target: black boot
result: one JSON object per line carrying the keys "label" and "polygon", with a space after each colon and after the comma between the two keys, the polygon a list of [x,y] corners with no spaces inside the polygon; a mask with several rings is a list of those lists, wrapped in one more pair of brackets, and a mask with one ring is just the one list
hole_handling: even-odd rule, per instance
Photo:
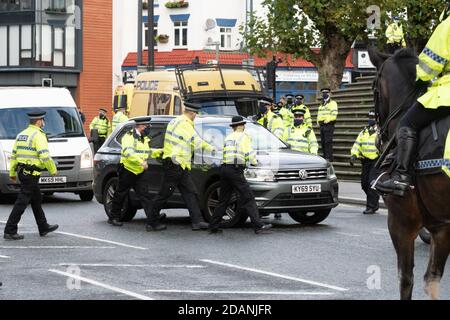
{"label": "black boot", "polygon": [[378,191],[384,194],[393,194],[399,196],[404,196],[404,193],[410,189],[412,184],[412,179],[409,171],[410,163],[416,151],[416,145],[417,135],[415,131],[408,127],[401,127],[397,133],[397,143],[398,147],[397,154],[397,166],[390,179],[382,182],[378,182],[375,187]]}

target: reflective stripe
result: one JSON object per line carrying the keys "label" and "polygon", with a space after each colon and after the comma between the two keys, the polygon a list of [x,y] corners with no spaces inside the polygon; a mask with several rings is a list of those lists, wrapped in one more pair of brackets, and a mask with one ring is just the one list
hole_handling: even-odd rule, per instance
{"label": "reflective stripe", "polygon": [[36,151],[36,148],[24,146],[17,146],[17,148],[15,149],[19,150],[34,151]]}
{"label": "reflective stripe", "polygon": [[21,158],[28,159],[34,159],[39,160],[39,158],[35,155],[25,155],[19,154],[21,155],[17,155],[18,160],[19,159]]}
{"label": "reflective stripe", "polygon": [[165,141],[166,142],[172,145],[178,147],[176,148],[180,148],[187,152],[191,153],[192,151],[192,149],[184,145],[166,138]]}
{"label": "reflective stripe", "polygon": [[425,54],[436,62],[440,64],[445,65],[448,61],[448,60],[433,52],[430,48],[426,47],[423,51],[424,55]]}
{"label": "reflective stripe", "polygon": [[49,150],[45,149],[43,150],[38,151],[38,154],[49,153]]}
{"label": "reflective stripe", "polygon": [[419,67],[426,73],[435,76],[437,76],[440,72],[436,70],[434,70],[430,67],[424,62],[421,60],[419,60]]}
{"label": "reflective stripe", "polygon": [[38,132],[36,131],[35,131],[30,138],[29,142],[29,146],[31,149],[33,142],[33,141],[36,136]]}

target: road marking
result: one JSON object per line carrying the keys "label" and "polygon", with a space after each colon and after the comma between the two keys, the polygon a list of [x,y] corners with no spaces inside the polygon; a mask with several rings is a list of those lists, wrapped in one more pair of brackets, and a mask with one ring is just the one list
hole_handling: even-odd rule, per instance
{"label": "road marking", "polygon": [[148,248],[140,247],[126,244],[118,242],[102,239],[97,238],[88,236],[81,235],[70,233],[58,231],[54,233],[75,237],[83,239],[92,240],[116,245],[119,246],[130,248],[141,250],[148,250]]}
{"label": "road marking", "polygon": [[115,249],[115,247],[107,246],[0,246],[0,249]]}
{"label": "road marking", "polygon": [[205,266],[201,265],[172,265],[144,264],[96,264],[76,263],[60,263],[59,266],[71,266],[75,265],[81,267],[127,267],[148,268],[184,268],[191,269],[202,268],[206,268]]}
{"label": "road marking", "polygon": [[126,295],[142,300],[153,300],[152,298],[136,293],[116,287],[94,280],[77,275],[53,269],[50,269],[47,271],[61,275],[78,280],[84,282],[88,283],[92,285],[104,288],[113,291]]}
{"label": "road marking", "polygon": [[0,255],[0,258],[7,259],[11,259],[9,258],[11,257],[7,256]]}
{"label": "road marking", "polygon": [[336,232],[334,233],[338,234],[351,237],[359,237],[361,236],[357,234],[353,234],[341,232]]}
{"label": "road marking", "polygon": [[236,265],[221,262],[205,259],[201,259],[200,261],[207,263],[238,269],[257,273],[271,276],[289,280],[300,282],[308,284],[327,288],[339,291],[347,291],[348,289],[336,286],[326,284],[314,281],[312,281],[300,278],[283,275],[275,273],[257,269],[244,267]]}
{"label": "road marking", "polygon": [[231,294],[254,295],[332,295],[335,293],[327,292],[320,292],[298,291],[279,291],[281,292],[273,291],[231,291],[201,290],[145,290],[146,292],[157,293],[181,293],[204,294]]}

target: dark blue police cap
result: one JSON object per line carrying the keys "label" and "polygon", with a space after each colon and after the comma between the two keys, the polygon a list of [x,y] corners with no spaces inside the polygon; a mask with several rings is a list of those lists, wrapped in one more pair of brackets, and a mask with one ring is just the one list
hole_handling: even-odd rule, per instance
{"label": "dark blue police cap", "polygon": [[45,117],[46,113],[45,111],[35,111],[27,113],[27,114],[30,120],[37,120],[41,119]]}

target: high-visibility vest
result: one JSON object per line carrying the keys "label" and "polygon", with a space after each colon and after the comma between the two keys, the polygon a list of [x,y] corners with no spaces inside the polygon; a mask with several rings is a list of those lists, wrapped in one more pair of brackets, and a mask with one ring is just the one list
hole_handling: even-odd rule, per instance
{"label": "high-visibility vest", "polygon": [[248,164],[257,165],[256,153],[253,149],[250,136],[243,132],[235,131],[227,136],[224,143],[223,156],[223,164],[230,164],[248,166]]}
{"label": "high-visibility vest", "polygon": [[442,170],[446,173],[449,178],[450,178],[450,129],[449,129],[446,141],[446,145],[445,146],[443,160],[444,158],[444,165],[442,166]]}
{"label": "high-visibility vest", "polygon": [[401,24],[396,23],[392,23],[387,27],[385,35],[386,35],[388,45],[389,44],[401,44],[402,47],[406,47],[406,42],[404,38],[404,34],[403,29]]}
{"label": "high-visibility vest", "polygon": [[162,154],[162,149],[152,149],[149,144],[151,140],[147,136],[142,138],[134,129],[124,135],[121,141],[121,148],[122,146],[120,163],[124,165],[125,169],[137,175],[141,174],[144,170],[142,163],[147,160],[151,157],[156,158]]}
{"label": "high-visibility vest", "polygon": [[293,126],[293,113],[288,108],[284,107],[282,107],[279,113],[282,118],[285,130],[290,127]]}
{"label": "high-visibility vest", "polygon": [[290,145],[292,150],[301,152],[310,153],[316,155],[318,154],[318,145],[316,137],[314,131],[304,122],[302,125],[289,128],[285,137],[285,141]]}
{"label": "high-visibility vest", "polygon": [[180,165],[184,169],[191,170],[191,162],[194,151],[201,149],[208,151],[212,151],[214,148],[202,139],[195,130],[194,126],[194,122],[184,115],[181,115],[174,119],[169,123],[165,134],[164,147],[164,152],[163,159],[171,158],[175,163]]}
{"label": "high-visibility vest", "polygon": [[317,123],[323,122],[327,123],[331,122],[336,121],[338,113],[338,107],[337,103],[333,100],[329,99],[326,103],[319,106],[317,119]]}
{"label": "high-visibility vest", "polygon": [[427,82],[438,76],[437,80],[433,82],[432,86],[428,88],[427,92],[417,100],[426,108],[435,109],[439,107],[450,107],[450,61],[450,16],[442,22],[436,28],[422,52],[419,56],[419,62],[417,66],[417,78]]}
{"label": "high-visibility vest", "polygon": [[303,110],[305,111],[304,120],[305,124],[312,128],[312,120],[309,108],[305,105],[304,104],[297,106],[293,106],[292,109],[291,108],[292,113],[296,110]]}
{"label": "high-visibility vest", "polygon": [[283,138],[285,129],[283,121],[280,116],[277,115],[270,110],[269,110],[262,118],[257,121],[281,140]]}
{"label": "high-visibility vest", "polygon": [[100,119],[100,117],[95,117],[92,121],[89,127],[91,129],[89,130],[97,129],[98,131],[98,135],[101,137],[106,137],[108,134],[110,127],[109,120],[105,117],[104,119]]}
{"label": "high-visibility vest", "polygon": [[10,170],[10,177],[16,177],[16,172],[19,165],[21,164],[34,167],[39,171],[30,170],[26,170],[26,173],[36,176],[40,176],[40,171],[46,169],[52,175],[56,173],[57,169],[55,164],[51,158],[49,152],[48,143],[46,135],[39,127],[30,124],[28,128],[20,133],[17,137],[12,152]]}
{"label": "high-visibility vest", "polygon": [[376,130],[371,134],[368,127],[366,127],[361,131],[356,140],[351,150],[351,155],[360,158],[366,158],[372,160],[376,160],[379,156],[379,152],[376,146],[377,133]]}
{"label": "high-visibility vest", "polygon": [[129,118],[120,111],[119,112],[115,114],[112,120],[112,132],[115,130],[118,125],[125,122],[129,120]]}

